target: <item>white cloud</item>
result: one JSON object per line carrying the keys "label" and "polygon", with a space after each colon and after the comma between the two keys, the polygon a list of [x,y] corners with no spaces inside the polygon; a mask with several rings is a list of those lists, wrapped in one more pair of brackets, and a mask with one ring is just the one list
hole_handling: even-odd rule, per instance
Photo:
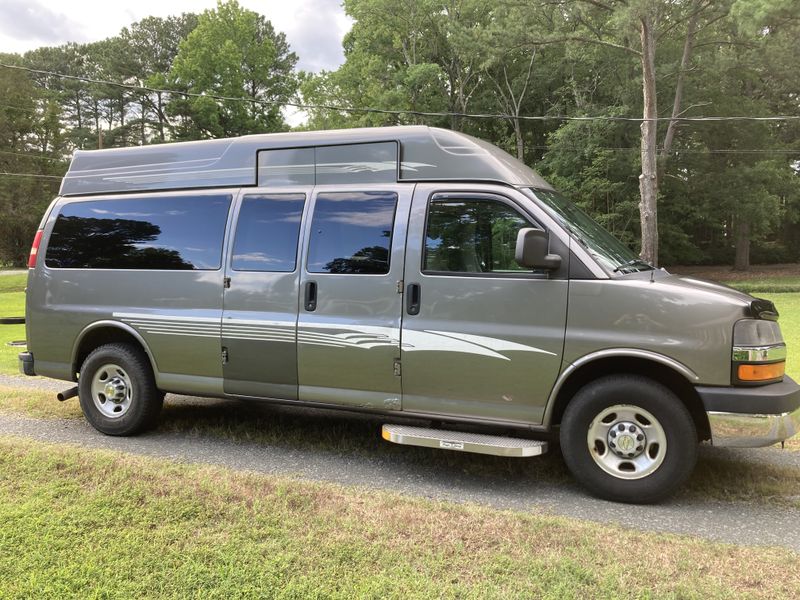
{"label": "white cloud", "polygon": [[287,34],[287,39],[298,54],[300,60],[298,65],[301,69],[312,72],[335,69],[343,62],[342,39],[352,23],[335,0],[305,0],[307,1],[290,3],[294,11],[290,19],[284,20],[287,15],[283,13],[273,18],[273,24]]}
{"label": "white cloud", "polygon": [[[59,43],[66,36],[71,41],[81,42],[87,39],[83,26],[58,10],[64,4],[58,3],[51,3],[34,0],[5,0],[0,7],[0,51],[14,51],[14,47],[33,43],[33,47],[55,43]],[[2,43],[6,39],[10,40],[12,48],[8,48]]]}
{"label": "white cloud", "polygon": [[[59,45],[71,41],[80,42],[97,41],[117,34],[122,28],[150,15],[162,17],[188,12],[200,13],[216,6],[215,0],[173,0],[166,2],[159,0],[119,0],[115,2],[103,3],[91,0],[72,0],[66,4],[63,0],[3,0],[0,4],[0,52],[24,52],[45,45]],[[292,49],[299,57],[298,68],[314,72],[323,69],[334,69],[344,61],[341,41],[353,22],[345,15],[339,0],[293,0],[289,2],[267,2],[256,0],[239,0],[242,6],[260,13],[272,22],[277,31],[284,32]]]}
{"label": "white cloud", "polygon": [[[123,28],[148,16],[164,17],[185,12],[199,13],[216,6],[216,0],[122,0],[101,3],[94,0],[71,0],[67,4],[62,0],[1,0],[0,5],[0,52],[13,52],[22,53],[46,45],[59,45],[69,42],[93,42],[115,35]],[[341,41],[353,22],[344,12],[340,0],[292,0],[288,2],[265,2],[261,0],[239,0],[242,6],[262,14],[271,21],[276,30],[284,32],[292,50],[299,56],[298,68],[310,72],[336,69],[344,60]],[[305,121],[306,115],[304,111],[288,107],[283,112],[290,125],[295,126]],[[63,11],[68,8],[68,17]]]}

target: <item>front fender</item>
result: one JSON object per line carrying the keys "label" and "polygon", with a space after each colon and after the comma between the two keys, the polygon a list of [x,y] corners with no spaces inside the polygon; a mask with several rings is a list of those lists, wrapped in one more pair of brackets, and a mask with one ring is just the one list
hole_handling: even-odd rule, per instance
{"label": "front fender", "polygon": [[689,383],[696,384],[699,380],[699,376],[691,369],[682,363],[670,357],[651,351],[632,348],[613,348],[601,350],[587,354],[568,364],[561,372],[549,395],[543,419],[543,425],[549,426],[559,393],[564,385],[575,372],[581,368],[597,361],[610,358],[629,358],[649,361],[669,368],[686,378]]}

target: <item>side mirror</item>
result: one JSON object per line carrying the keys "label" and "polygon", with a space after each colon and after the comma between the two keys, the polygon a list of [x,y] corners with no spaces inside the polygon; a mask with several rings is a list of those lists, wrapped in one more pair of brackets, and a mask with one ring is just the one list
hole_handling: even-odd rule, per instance
{"label": "side mirror", "polygon": [[549,238],[548,233],[543,230],[534,228],[523,228],[518,233],[516,244],[515,259],[518,264],[523,267],[533,269],[538,269],[555,270],[559,268],[562,260],[558,254],[549,254]]}

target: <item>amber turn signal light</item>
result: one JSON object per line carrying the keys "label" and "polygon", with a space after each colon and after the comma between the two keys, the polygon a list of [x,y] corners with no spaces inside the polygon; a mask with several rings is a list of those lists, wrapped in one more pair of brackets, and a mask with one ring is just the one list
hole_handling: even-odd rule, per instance
{"label": "amber turn signal light", "polygon": [[747,382],[768,381],[783,378],[785,370],[785,362],[781,362],[766,364],[746,364],[738,366],[738,376],[739,380]]}

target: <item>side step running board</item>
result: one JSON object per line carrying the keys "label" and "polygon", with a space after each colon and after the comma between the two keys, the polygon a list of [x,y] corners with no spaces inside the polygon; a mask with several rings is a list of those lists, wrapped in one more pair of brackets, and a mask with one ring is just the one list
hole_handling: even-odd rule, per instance
{"label": "side step running board", "polygon": [[382,428],[382,436],[385,440],[399,444],[410,445],[510,457],[525,457],[541,455],[547,451],[547,442],[534,440],[435,429],[389,424],[384,424]]}

